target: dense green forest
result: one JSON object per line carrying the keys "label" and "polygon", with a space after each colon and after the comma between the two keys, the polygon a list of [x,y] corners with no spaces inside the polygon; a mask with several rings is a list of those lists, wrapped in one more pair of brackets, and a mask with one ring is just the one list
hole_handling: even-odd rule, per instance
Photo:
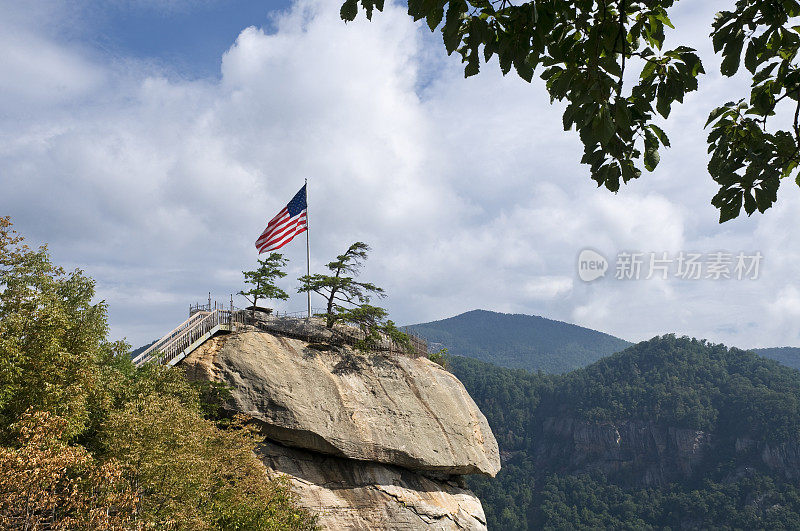
{"label": "dense green forest", "polygon": [[586,366],[602,357],[620,351],[631,344],[616,337],[579,326],[536,316],[517,314],[506,314],[482,310],[473,310],[447,319],[408,326],[410,330],[424,338],[430,343],[438,343],[459,355],[479,359],[502,367],[540,370],[550,373],[558,373]]}
{"label": "dense green forest", "polygon": [[[800,372],[751,353],[692,339],[667,336],[647,341],[581,369],[560,376],[503,368],[465,357],[451,356],[450,366],[486,415],[500,446],[504,466],[496,478],[470,477],[469,484],[483,502],[491,529],[555,528],[721,528],[800,528],[800,490],[797,483],[797,463],[786,462],[785,469],[766,466],[758,450],[767,445],[797,453],[796,442],[800,432]],[[606,474],[588,460],[577,462],[542,458],[548,448],[572,444],[541,429],[553,417],[595,423],[625,422],[697,430],[711,434],[710,445],[690,475],[661,483],[638,482],[636,467],[617,474]],[[750,449],[737,448],[737,441],[749,441]]]}

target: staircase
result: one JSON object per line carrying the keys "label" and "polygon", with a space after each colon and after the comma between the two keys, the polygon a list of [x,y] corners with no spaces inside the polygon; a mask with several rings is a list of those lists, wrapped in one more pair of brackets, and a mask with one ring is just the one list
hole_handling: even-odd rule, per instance
{"label": "staircase", "polygon": [[208,309],[194,311],[187,320],[171,331],[132,360],[135,366],[140,367],[149,361],[170,366],[174,366],[210,338],[221,332],[229,332],[235,330],[236,324],[244,324],[244,315],[242,311],[217,308],[211,309],[210,303]]}

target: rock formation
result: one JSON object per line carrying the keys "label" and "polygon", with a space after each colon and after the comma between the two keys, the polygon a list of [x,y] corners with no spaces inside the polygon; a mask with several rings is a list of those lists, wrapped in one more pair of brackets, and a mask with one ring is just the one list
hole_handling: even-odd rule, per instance
{"label": "rock formation", "polygon": [[[542,417],[531,452],[537,473],[544,475],[555,473],[577,474],[598,471],[618,483],[634,487],[655,487],[696,477],[709,467],[723,454],[733,463],[732,477],[745,472],[748,468],[761,467],[790,481],[797,481],[800,477],[800,446],[797,442],[769,443],[742,436],[732,440],[705,431],[658,424],[654,422],[630,419],[611,421],[588,421],[564,415]],[[503,455],[504,461],[512,459],[514,454]]]}
{"label": "rock formation", "polygon": [[610,477],[639,486],[655,486],[690,477],[696,467],[705,457],[712,441],[711,436],[704,431],[663,426],[650,422],[630,420],[615,422],[592,422],[566,417],[548,417],[543,420],[535,448],[535,461],[541,470],[551,470],[556,468],[574,473],[597,470]]}
{"label": "rock formation", "polygon": [[429,360],[377,353],[362,354],[345,347],[332,347],[304,334],[281,334],[279,329],[268,332],[251,328],[210,340],[181,362],[191,378],[225,383],[233,389],[225,409],[247,415],[257,423],[268,440],[258,451],[270,474],[288,476],[300,498],[301,503],[320,515],[320,525],[330,529],[485,529],[485,518],[479,501],[464,485],[460,475],[478,473],[494,476],[500,468],[498,446],[485,418],[456,377]]}
{"label": "rock formation", "polygon": [[321,524],[328,529],[473,529],[486,529],[485,518],[481,504],[474,494],[455,481],[435,480],[424,475],[399,467],[327,456],[323,454],[289,448],[268,442],[259,447],[258,452],[272,476],[289,475],[300,495],[303,505],[319,516]]}

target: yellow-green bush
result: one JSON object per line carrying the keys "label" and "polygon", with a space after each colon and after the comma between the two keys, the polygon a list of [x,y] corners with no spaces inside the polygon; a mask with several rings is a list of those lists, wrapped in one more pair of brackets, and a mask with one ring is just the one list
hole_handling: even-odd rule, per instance
{"label": "yellow-green bush", "polygon": [[93,303],[94,282],[78,270],[68,273],[51,263],[46,247],[31,251],[13,231],[9,218],[0,218],[0,527],[35,529],[313,529],[314,517],[298,507],[286,482],[269,480],[264,467],[252,451],[258,437],[241,420],[220,425],[205,417],[200,388],[190,384],[180,370],[151,365],[137,370],[130,361],[128,344],[108,342],[106,303]]}

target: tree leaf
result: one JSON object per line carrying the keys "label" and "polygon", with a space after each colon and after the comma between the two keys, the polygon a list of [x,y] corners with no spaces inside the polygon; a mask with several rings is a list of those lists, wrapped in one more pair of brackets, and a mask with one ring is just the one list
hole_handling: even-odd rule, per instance
{"label": "tree leaf", "polygon": [[660,156],[658,150],[658,140],[654,133],[649,129],[645,129],[645,147],[644,160],[645,168],[650,172],[654,171],[660,161]]}
{"label": "tree leaf", "polygon": [[742,50],[744,42],[744,34],[740,31],[727,42],[723,51],[723,60],[721,64],[720,70],[722,74],[728,77],[733,76],[738,70],[740,63]]}
{"label": "tree leaf", "polygon": [[443,7],[436,7],[430,11],[426,19],[428,26],[431,31],[435,31],[435,30],[441,22],[443,18],[444,12]]}
{"label": "tree leaf", "polygon": [[358,7],[357,0],[345,0],[340,10],[340,18],[347,22],[353,21],[357,15],[358,11]]}
{"label": "tree leaf", "polygon": [[665,147],[670,147],[670,143],[668,138],[665,132],[658,126],[654,124],[651,124],[650,127],[655,134],[661,142]]}
{"label": "tree leaf", "polygon": [[665,84],[660,84],[657,91],[656,102],[656,109],[664,118],[668,118],[671,110],[671,103],[667,96]]}
{"label": "tree leaf", "polygon": [[744,64],[748,71],[754,74],[758,65],[757,56],[757,52],[758,46],[757,41],[751,40],[748,44],[746,51],[745,56]]}

